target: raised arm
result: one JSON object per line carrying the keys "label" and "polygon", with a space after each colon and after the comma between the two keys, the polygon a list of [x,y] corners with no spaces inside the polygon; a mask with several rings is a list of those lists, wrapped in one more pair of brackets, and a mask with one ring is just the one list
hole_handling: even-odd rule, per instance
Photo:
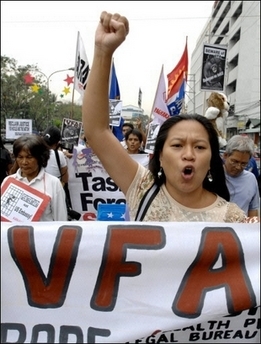
{"label": "raised arm", "polygon": [[109,127],[109,77],[113,53],[121,44],[125,39],[129,31],[129,26],[128,21],[125,17],[118,14],[112,14],[105,12],[101,12],[100,21],[96,30],[95,38],[94,57],[85,91],[82,108],[84,132],[87,139],[88,143],[100,160],[107,172],[125,195],[136,173],[138,166],[137,162],[131,158],[111,131]]}

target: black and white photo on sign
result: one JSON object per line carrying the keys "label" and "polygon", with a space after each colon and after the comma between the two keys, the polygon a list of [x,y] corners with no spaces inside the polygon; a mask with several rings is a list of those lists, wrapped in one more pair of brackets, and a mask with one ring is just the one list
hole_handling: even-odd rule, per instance
{"label": "black and white photo on sign", "polygon": [[161,124],[157,122],[151,122],[149,125],[147,138],[146,142],[145,151],[149,153],[153,153],[156,139],[160,128]]}
{"label": "black and white photo on sign", "polygon": [[122,111],[122,102],[121,100],[113,99],[109,99],[109,124],[112,126],[119,126],[120,124],[121,115]]}
{"label": "black and white photo on sign", "polygon": [[225,73],[226,61],[227,47],[215,45],[204,44],[203,49],[203,60],[202,67],[201,86],[201,90],[214,91],[224,91],[224,83]]}
{"label": "black and white photo on sign", "polygon": [[70,143],[76,145],[78,145],[78,143],[80,135],[82,128],[82,122],[67,118],[64,118],[63,120],[61,132],[61,141],[63,142]]}

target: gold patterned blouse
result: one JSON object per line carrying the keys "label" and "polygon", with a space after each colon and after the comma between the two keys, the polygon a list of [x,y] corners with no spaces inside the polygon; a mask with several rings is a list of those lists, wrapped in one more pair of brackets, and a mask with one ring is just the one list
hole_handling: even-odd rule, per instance
{"label": "gold patterned blouse", "polygon": [[[235,203],[229,202],[217,195],[215,202],[211,205],[207,207],[198,209],[190,208],[184,206],[173,199],[168,192],[164,184],[162,186],[148,209],[143,221],[166,222],[174,221],[175,222],[225,222],[230,223],[259,222],[258,218],[253,218],[251,219],[247,218],[245,214]],[[153,177],[150,171],[141,165],[139,165],[136,175],[126,194],[126,198],[129,208],[130,216],[130,220],[134,221],[141,200],[144,194],[150,187],[153,183]]]}

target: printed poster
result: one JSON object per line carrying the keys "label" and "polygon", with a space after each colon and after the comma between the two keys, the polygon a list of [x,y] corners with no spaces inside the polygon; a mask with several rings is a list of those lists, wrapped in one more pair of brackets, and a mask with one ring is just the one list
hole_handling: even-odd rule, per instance
{"label": "printed poster", "polygon": [[77,147],[78,144],[82,129],[82,122],[67,118],[64,118],[62,124],[61,134],[61,138],[62,144],[67,144],[76,145]]}
{"label": "printed poster", "polygon": [[109,99],[109,125],[114,126],[119,126],[120,124],[122,109],[122,102],[121,100],[113,99]]}
{"label": "printed poster", "polygon": [[6,119],[6,138],[9,139],[16,139],[21,136],[25,135],[32,134],[32,120],[30,119]]}
{"label": "printed poster", "polygon": [[201,90],[210,91],[223,91],[224,89],[225,72],[226,64],[227,46],[217,45],[204,44],[203,49],[202,75],[201,78]]}
{"label": "printed poster", "polygon": [[40,192],[40,191],[34,189],[18,180],[14,178],[9,178],[4,184],[1,188],[1,221],[19,222],[38,221],[41,217],[44,211],[50,200],[49,196]]}

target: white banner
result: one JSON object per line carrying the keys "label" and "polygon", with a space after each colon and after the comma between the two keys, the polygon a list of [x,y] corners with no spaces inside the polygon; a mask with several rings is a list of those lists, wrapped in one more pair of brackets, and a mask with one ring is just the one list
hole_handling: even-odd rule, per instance
{"label": "white banner", "polygon": [[[78,146],[74,147],[73,156],[71,159],[67,159],[69,178],[68,186],[70,193],[71,201],[73,210],[74,210],[82,214],[81,220],[87,221],[90,220],[96,220],[97,214],[97,208],[99,203],[114,204],[126,204],[126,200],[124,195],[122,192],[110,177],[102,165],[98,158],[93,152],[91,148],[82,146]],[[149,154],[135,154],[130,156],[143,165],[147,167],[149,162]]]}
{"label": "white banner", "polygon": [[1,343],[185,343],[260,343],[260,231],[259,224],[185,223],[93,222],[33,222],[29,224],[1,223]]}
{"label": "white banner", "polygon": [[21,136],[25,135],[32,134],[32,120],[30,119],[6,119],[6,138],[9,139],[16,139]]}

